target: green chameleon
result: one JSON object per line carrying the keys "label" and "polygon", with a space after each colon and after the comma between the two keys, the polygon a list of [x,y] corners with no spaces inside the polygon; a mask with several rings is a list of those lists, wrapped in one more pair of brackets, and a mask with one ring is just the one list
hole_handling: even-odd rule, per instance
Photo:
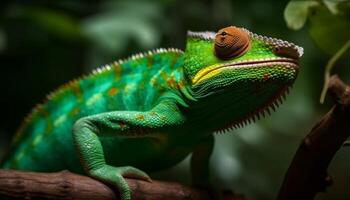
{"label": "green chameleon", "polygon": [[130,189],[124,177],[152,181],[146,172],[152,172],[172,166],[184,159],[191,152],[191,168],[193,183],[197,185],[208,185],[208,166],[213,147],[213,132],[224,132],[255,120],[279,104],[298,74],[298,61],[303,53],[303,48],[282,40],[259,35],[242,28],[231,26],[215,32],[188,32],[186,48],[185,52],[177,49],[160,49],[132,56],[131,58],[113,63],[97,69],[91,74],[67,83],[48,95],[44,103],[36,106],[20,127],[13,141],[12,147],[3,160],[0,168],[48,172],[66,169],[76,173],[82,173],[117,187],[123,200],[131,200]]}

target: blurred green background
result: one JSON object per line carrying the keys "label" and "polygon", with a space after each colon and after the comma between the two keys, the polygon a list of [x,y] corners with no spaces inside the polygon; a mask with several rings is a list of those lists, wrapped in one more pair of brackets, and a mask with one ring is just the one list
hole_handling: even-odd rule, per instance
{"label": "blurred green background", "polygon": [[[128,0],[120,1],[30,1],[2,1],[0,9],[0,82],[1,92],[0,149],[7,148],[12,136],[24,117],[36,103],[40,103],[49,92],[65,82],[102,65],[135,53],[146,51],[159,47],[174,47],[184,49],[187,30],[200,31],[210,30],[215,31],[229,25],[242,26],[256,33],[291,41],[304,47],[305,53],[301,61],[300,74],[286,102],[271,116],[256,123],[223,135],[216,135],[216,145],[211,162],[212,180],[215,185],[242,193],[255,200],[266,200],[275,198],[286,171],[300,141],[323,114],[331,107],[332,103],[327,99],[324,105],[318,103],[323,84],[324,69],[328,61],[350,37],[349,0],[310,0],[300,4],[289,5],[288,11],[284,12],[289,1],[263,0],[234,0],[210,0],[184,1],[166,0],[150,1],[144,0],[132,1]],[[350,199],[350,148],[343,148],[337,154],[330,167],[330,172],[334,179],[334,185],[324,194],[319,195],[317,199]],[[188,158],[174,168],[154,174],[154,178],[178,181],[189,184]],[[350,82],[349,54],[344,54],[338,61],[333,72],[339,74],[344,81]]]}

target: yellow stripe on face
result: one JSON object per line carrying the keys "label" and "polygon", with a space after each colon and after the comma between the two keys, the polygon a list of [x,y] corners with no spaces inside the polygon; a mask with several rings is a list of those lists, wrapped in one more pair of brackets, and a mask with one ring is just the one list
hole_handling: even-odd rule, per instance
{"label": "yellow stripe on face", "polygon": [[195,86],[196,85],[204,80],[208,79],[216,75],[222,71],[220,68],[220,65],[214,65],[207,67],[203,69],[202,69],[198,72],[197,73],[192,80],[192,82]]}

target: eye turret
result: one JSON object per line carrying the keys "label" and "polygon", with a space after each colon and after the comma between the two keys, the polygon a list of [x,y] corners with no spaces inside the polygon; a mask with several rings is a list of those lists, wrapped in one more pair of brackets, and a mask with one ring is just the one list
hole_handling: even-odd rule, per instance
{"label": "eye turret", "polygon": [[219,30],[215,36],[215,44],[214,51],[215,49],[215,54],[219,59],[226,60],[241,56],[249,49],[250,45],[250,38],[247,32],[241,29],[236,27],[230,26]]}

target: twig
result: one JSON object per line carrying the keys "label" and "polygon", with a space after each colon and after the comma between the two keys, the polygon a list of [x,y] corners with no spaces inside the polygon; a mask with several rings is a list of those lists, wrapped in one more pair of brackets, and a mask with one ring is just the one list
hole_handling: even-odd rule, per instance
{"label": "twig", "polygon": [[[0,199],[34,200],[35,199],[76,200],[118,200],[119,198],[118,192],[111,189],[112,187],[106,185],[96,180],[86,176],[78,175],[65,171],[54,173],[46,173],[24,172],[9,170],[0,170]],[[209,200],[210,198],[207,191],[189,187],[176,183],[171,182],[153,181],[152,183],[139,180],[127,179],[127,181],[132,191],[132,199],[139,200],[139,199],[156,200],[172,199],[173,200]],[[234,194],[231,192],[226,195],[225,200],[245,200],[244,196]]]}
{"label": "twig", "polygon": [[349,124],[350,114],[350,87],[346,85],[340,80],[338,76],[334,75],[330,78],[328,86],[329,92],[335,102],[335,104],[329,112],[313,127],[311,131],[304,139],[299,147],[287,172],[283,183],[280,189],[277,199],[280,200],[313,200],[316,194],[325,190],[333,182],[327,173],[327,169],[333,157],[350,134],[350,128]]}
{"label": "twig", "polygon": [[329,80],[330,78],[331,70],[333,69],[334,65],[339,58],[350,48],[350,39],[334,54],[328,62],[325,68],[324,77],[324,84],[320,97],[320,101],[321,105],[323,103],[327,92]]}

